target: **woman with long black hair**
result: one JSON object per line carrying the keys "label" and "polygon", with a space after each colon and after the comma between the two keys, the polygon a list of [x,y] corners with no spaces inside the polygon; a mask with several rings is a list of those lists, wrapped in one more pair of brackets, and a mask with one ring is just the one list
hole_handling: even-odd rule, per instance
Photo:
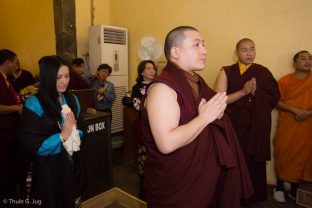
{"label": "woman with long black hair", "polygon": [[[79,102],[76,96],[68,92],[67,88],[70,77],[68,64],[61,58],[57,56],[45,56],[39,60],[40,76],[40,85],[38,93],[32,96],[27,99],[21,117],[21,125],[19,131],[20,141],[23,151],[26,164],[32,163],[32,175],[31,198],[30,202],[36,203],[40,203],[40,206],[48,208],[56,208],[60,207],[64,208],[75,207],[75,198],[79,197],[81,193],[83,185],[83,170],[79,154],[80,139],[83,137],[83,120],[81,116]],[[62,110],[66,104],[71,109],[65,116]],[[71,141],[71,145],[65,145]]]}

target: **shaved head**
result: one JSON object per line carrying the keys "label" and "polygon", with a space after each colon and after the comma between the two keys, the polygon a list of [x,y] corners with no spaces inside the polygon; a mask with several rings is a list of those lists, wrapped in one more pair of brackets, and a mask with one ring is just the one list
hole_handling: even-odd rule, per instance
{"label": "shaved head", "polygon": [[238,50],[240,46],[243,42],[252,42],[254,45],[254,41],[248,38],[244,38],[240,40],[239,40],[236,45],[236,50]]}
{"label": "shaved head", "polygon": [[186,37],[184,33],[186,31],[199,31],[193,27],[189,26],[180,26],[175,28],[168,33],[166,37],[165,42],[164,50],[166,58],[168,61],[170,60],[171,52],[170,52],[172,47],[176,47],[181,46]]}

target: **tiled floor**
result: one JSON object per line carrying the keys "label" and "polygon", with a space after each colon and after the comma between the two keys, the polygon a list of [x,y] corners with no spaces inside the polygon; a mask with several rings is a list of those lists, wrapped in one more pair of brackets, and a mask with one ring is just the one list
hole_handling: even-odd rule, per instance
{"label": "tiled floor", "polygon": [[[112,153],[113,163],[113,176],[114,186],[122,189],[132,195],[137,197],[139,192],[139,179],[137,173],[137,166],[136,161],[132,160],[128,160],[124,158],[123,159],[122,148],[117,148],[119,149],[113,149],[113,155]],[[273,188],[275,188],[271,185],[268,185],[268,200],[264,203],[262,207],[267,208],[302,208],[302,206],[296,205],[296,203],[290,199],[288,197],[286,203],[280,203],[276,202],[273,198]]]}
{"label": "tiled floor", "polygon": [[139,192],[139,181],[137,167],[136,162],[137,161],[124,159],[122,155],[122,150],[121,148],[119,149],[113,149],[112,154],[113,174],[113,186],[120,188],[132,195],[137,197]]}

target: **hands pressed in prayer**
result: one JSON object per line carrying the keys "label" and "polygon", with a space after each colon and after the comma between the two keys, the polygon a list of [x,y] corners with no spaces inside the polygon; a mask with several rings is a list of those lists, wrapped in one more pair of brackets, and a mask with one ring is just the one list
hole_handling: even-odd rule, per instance
{"label": "hands pressed in prayer", "polygon": [[100,94],[104,94],[105,92],[105,91],[104,87],[100,87],[98,90],[99,95]]}
{"label": "hands pressed in prayer", "polygon": [[103,84],[103,87],[98,88],[98,92],[97,99],[98,102],[104,99],[105,95],[105,90],[107,89],[108,85],[109,84],[105,84],[104,86]]}
{"label": "hands pressed in prayer", "polygon": [[248,94],[255,95],[256,87],[256,80],[257,79],[253,78],[251,79],[245,83],[243,89],[242,88],[243,92],[247,95]]}
{"label": "hands pressed in prayer", "polygon": [[64,142],[65,141],[67,140],[67,139],[71,134],[73,127],[76,123],[75,117],[73,113],[74,112],[71,112],[67,113],[62,127],[61,136]]}
{"label": "hands pressed in prayer", "polygon": [[205,118],[208,118],[208,123],[210,123],[217,119],[223,118],[222,117],[227,104],[226,103],[227,97],[225,92],[221,92],[223,93],[218,93],[214,96],[208,101],[207,101],[204,99],[202,99],[200,103],[198,108],[199,114],[205,116]]}
{"label": "hands pressed in prayer", "polygon": [[98,88],[98,93],[104,95],[105,95],[105,92],[108,86],[108,84],[104,84],[102,87]]}

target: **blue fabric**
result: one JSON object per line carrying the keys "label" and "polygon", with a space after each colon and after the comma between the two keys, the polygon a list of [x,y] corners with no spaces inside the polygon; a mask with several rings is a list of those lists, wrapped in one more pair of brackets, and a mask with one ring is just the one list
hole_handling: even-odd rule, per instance
{"label": "blue fabric", "polygon": [[42,107],[39,102],[36,96],[32,96],[28,98],[27,97],[24,107],[26,107],[30,110],[37,114],[40,117],[42,117],[43,113],[43,111]]}
{"label": "blue fabric", "polygon": [[[50,136],[44,141],[39,149],[38,148],[37,154],[43,156],[53,155],[57,154],[61,152],[61,147],[62,143],[61,140],[60,133],[57,133]],[[38,116],[42,117],[43,115],[43,109],[39,102],[38,98],[36,96],[32,96],[27,99],[25,103],[25,107],[37,114]],[[74,95],[75,100],[77,107],[77,117],[79,116],[80,112],[80,105],[77,97]],[[62,100],[63,105],[67,103],[65,98],[63,94],[61,94]],[[83,136],[83,133],[80,129],[79,132],[80,138],[84,137]],[[59,125],[63,125],[64,119],[63,115],[62,117],[62,123]]]}
{"label": "blue fabric", "polygon": [[[105,80],[104,84],[97,81],[96,80],[93,84],[93,88],[95,89],[95,106],[96,110],[106,110],[111,109],[112,105],[112,104],[115,100],[116,96],[115,93],[115,89],[114,84],[106,80]],[[98,90],[100,88],[106,86],[107,84],[107,87],[103,96],[103,99],[99,101],[97,101],[97,96],[99,95]]]}

